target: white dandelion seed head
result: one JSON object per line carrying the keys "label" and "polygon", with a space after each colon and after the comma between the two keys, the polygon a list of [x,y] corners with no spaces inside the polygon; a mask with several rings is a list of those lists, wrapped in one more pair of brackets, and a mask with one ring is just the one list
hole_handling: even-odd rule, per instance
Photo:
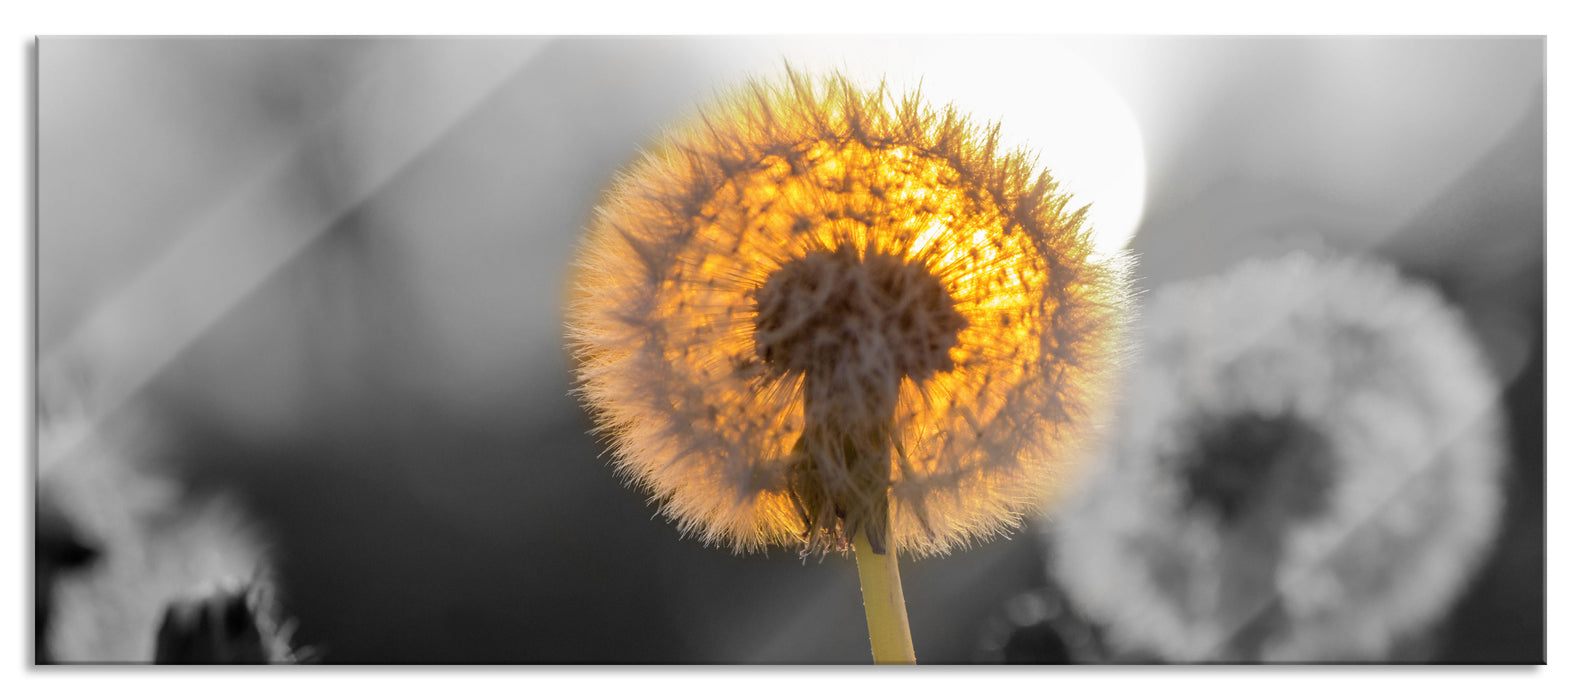
{"label": "white dandelion seed head", "polygon": [[109,433],[85,422],[85,415],[67,402],[41,410],[39,445],[41,469],[38,486],[39,511],[56,513],[100,553],[89,566],[55,577],[47,643],[54,661],[68,663],[151,663],[161,618],[170,603],[214,583],[226,581],[266,582],[271,574],[267,543],[243,511],[228,499],[218,496],[193,499],[176,479],[142,462],[152,451],[153,427],[144,425]]}
{"label": "white dandelion seed head", "polygon": [[1159,289],[1144,310],[1139,329],[1141,356],[1092,469],[1056,514],[1052,574],[1086,613],[1107,626],[1117,644],[1177,661],[1351,661],[1383,659],[1404,636],[1418,633],[1444,613],[1483,560],[1498,524],[1504,434],[1496,386],[1459,314],[1425,286],[1406,281],[1384,263],[1302,255],[1248,262],[1225,275]]}

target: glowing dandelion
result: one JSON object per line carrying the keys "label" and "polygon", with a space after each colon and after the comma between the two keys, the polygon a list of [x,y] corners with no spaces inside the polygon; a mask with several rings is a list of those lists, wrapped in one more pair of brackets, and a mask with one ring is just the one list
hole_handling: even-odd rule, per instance
{"label": "glowing dandelion", "polygon": [[744,552],[781,544],[812,553],[851,549],[862,539],[893,560],[895,548],[927,555],[1009,530],[1057,485],[1068,449],[1082,442],[1095,401],[1109,379],[1127,305],[1127,261],[1095,254],[1082,215],[1022,153],[1001,154],[995,129],[974,129],[954,110],[933,111],[914,93],[894,101],[883,88],[865,92],[837,75],[818,85],[793,72],[782,86],[755,85],[662,142],[622,179],[598,214],[580,257],[569,326],[582,393],[614,447],[620,473],[646,490],[682,531]]}
{"label": "glowing dandelion", "polygon": [[1495,386],[1459,316],[1428,289],[1405,281],[1385,265],[1362,261],[1319,260],[1300,253],[1277,261],[1251,262],[1225,276],[1160,290],[1144,314],[1140,340],[1143,354],[1098,463],[1058,512],[1053,573],[1084,612],[1106,626],[1120,650],[1156,654],[1171,661],[1375,661],[1443,613],[1484,556],[1498,520],[1502,433]]}

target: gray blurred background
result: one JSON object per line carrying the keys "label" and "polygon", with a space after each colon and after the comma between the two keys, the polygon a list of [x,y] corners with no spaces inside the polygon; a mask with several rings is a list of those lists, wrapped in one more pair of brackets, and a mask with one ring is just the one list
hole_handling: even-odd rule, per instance
{"label": "gray blurred background", "polygon": [[[501,39],[41,39],[38,50],[37,355],[41,397],[63,376],[77,377],[98,440],[137,424],[136,457],[147,469],[172,471],[194,490],[232,493],[273,543],[283,603],[300,624],[296,637],[335,663],[860,663],[870,659],[854,566],[842,558],[803,562],[791,551],[742,558],[686,540],[614,476],[574,397],[561,337],[561,300],[569,254],[608,182],[654,136],[736,75],[727,57],[750,39],[577,37]],[[1042,44],[1082,58],[1135,113],[1147,165],[1146,206],[1133,244],[1143,288],[1221,271],[1247,257],[1299,247],[1369,252],[1432,284],[1467,314],[1502,385],[1512,438],[1507,511],[1493,556],[1445,622],[1433,661],[1538,663],[1544,655],[1544,41],[1540,38],[1021,38],[1018,69],[1041,85],[1058,83],[1060,67],[1024,63]],[[994,622],[1016,594],[1045,585],[1043,546],[1027,532],[945,558],[901,564],[919,660],[939,664],[1002,659]]]}

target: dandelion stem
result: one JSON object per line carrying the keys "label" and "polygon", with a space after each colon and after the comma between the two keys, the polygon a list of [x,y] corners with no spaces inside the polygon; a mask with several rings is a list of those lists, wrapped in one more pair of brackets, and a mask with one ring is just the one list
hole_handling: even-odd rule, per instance
{"label": "dandelion stem", "polygon": [[899,573],[895,546],[884,546],[886,554],[876,554],[864,529],[859,529],[855,542],[857,565],[873,655],[875,664],[896,664],[915,665],[916,661]]}

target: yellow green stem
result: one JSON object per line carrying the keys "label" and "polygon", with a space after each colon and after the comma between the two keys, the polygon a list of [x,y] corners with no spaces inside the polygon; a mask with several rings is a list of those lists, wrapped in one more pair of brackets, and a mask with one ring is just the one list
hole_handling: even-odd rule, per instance
{"label": "yellow green stem", "polygon": [[886,554],[876,554],[863,529],[859,529],[855,544],[858,570],[873,656],[875,664],[900,664],[915,665],[916,661],[900,579],[895,546],[885,546]]}

